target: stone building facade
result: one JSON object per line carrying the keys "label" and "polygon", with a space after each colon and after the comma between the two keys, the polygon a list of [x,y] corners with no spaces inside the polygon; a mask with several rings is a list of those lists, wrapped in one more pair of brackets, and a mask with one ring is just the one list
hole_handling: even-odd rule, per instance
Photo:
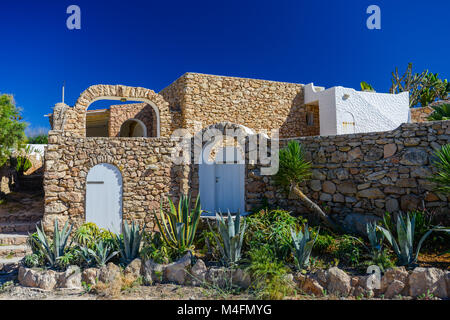
{"label": "stone building facade", "polygon": [[[406,124],[393,131],[378,133],[320,137],[319,107],[304,105],[303,85],[278,82],[187,73],[159,93],[143,88],[102,85],[92,86],[82,93],[74,107],[57,104],[51,117],[52,129],[49,133],[49,142],[45,156],[45,174],[44,178],[45,202],[44,227],[49,231],[55,219],[80,225],[85,221],[87,180],[89,173],[96,165],[107,163],[117,167],[121,175],[121,215],[123,219],[146,222],[148,227],[153,228],[153,212],[167,196],[178,197],[180,193],[191,193],[194,197],[199,191],[199,164],[174,164],[171,160],[181,140],[171,137],[175,130],[183,128],[193,135],[202,134],[207,127],[226,134],[227,129],[240,130],[246,134],[245,156],[248,160],[250,151],[248,142],[252,137],[270,139],[271,129],[280,129],[280,146],[295,138],[304,145],[313,164],[314,177],[304,188],[310,196],[328,208],[331,214],[344,217],[348,213],[355,213],[380,215],[385,211],[395,211],[418,208],[423,200],[427,208],[449,211],[449,200],[432,192],[432,187],[426,178],[432,171],[430,159],[433,148],[449,142],[450,129],[448,121],[432,123]],[[245,166],[245,210],[252,210],[267,201],[270,205],[283,207],[297,213],[304,213],[305,209],[300,202],[285,194],[273,184],[272,177],[261,175],[261,164],[247,164]],[[103,99],[140,102],[135,104],[111,106],[108,113],[108,137],[86,137],[87,109],[91,103]],[[138,119],[149,129],[146,137],[120,137],[121,126],[130,119]],[[193,150],[189,157],[193,160],[197,156]],[[195,150],[195,140],[188,141]]]}

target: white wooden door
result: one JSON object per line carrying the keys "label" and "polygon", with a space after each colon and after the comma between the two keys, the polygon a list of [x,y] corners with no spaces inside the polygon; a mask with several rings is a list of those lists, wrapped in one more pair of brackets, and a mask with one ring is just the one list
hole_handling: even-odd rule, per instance
{"label": "white wooden door", "polygon": [[341,117],[342,121],[342,134],[351,134],[355,133],[355,128],[356,124],[354,118],[354,116],[349,112],[344,112]]}
{"label": "white wooden door", "polygon": [[103,228],[117,234],[121,233],[122,217],[122,176],[118,168],[110,164],[103,163],[95,166],[90,170],[87,176],[86,193],[86,222],[94,222],[98,227]]}

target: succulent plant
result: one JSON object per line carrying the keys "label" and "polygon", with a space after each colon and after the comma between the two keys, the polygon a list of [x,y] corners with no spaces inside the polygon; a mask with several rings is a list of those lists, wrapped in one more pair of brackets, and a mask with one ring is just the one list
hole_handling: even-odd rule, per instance
{"label": "succulent plant", "polygon": [[122,230],[122,235],[115,235],[114,240],[115,244],[119,250],[121,258],[121,262],[126,265],[133,261],[135,259],[139,257],[139,252],[145,228],[145,226],[140,230],[139,226],[133,221],[131,229],[126,220],[124,221]]}
{"label": "succulent plant", "polygon": [[89,266],[94,265],[100,267],[104,266],[104,265],[116,255],[118,254],[118,251],[111,252],[112,250],[110,246],[103,240],[100,240],[95,243],[95,248],[93,249],[86,247],[80,247],[81,253],[81,257]]}
{"label": "succulent plant", "polygon": [[216,239],[217,244],[223,258],[226,264],[231,265],[236,264],[241,258],[241,252],[243,244],[244,235],[246,227],[246,223],[245,218],[242,224],[240,223],[241,217],[239,212],[234,219],[228,210],[228,215],[226,221],[225,220],[221,213],[216,213],[217,225],[222,242],[223,246],[217,237],[211,226],[209,225],[213,235]]}
{"label": "succulent plant", "polygon": [[318,230],[314,239],[311,238],[311,235],[308,229],[307,223],[304,227],[304,234],[300,229],[298,233],[291,229],[292,244],[293,248],[293,254],[299,269],[303,269],[309,265],[310,255],[315,242],[317,239],[320,230]]}

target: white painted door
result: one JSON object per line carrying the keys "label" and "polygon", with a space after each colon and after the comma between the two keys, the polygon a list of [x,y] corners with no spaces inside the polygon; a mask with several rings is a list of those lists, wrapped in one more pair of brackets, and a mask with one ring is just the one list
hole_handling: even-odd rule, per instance
{"label": "white painted door", "polygon": [[122,176],[118,168],[110,164],[103,163],[95,166],[90,170],[87,176],[86,193],[86,222],[94,222],[98,227],[103,228],[117,234],[121,233],[122,217]]}

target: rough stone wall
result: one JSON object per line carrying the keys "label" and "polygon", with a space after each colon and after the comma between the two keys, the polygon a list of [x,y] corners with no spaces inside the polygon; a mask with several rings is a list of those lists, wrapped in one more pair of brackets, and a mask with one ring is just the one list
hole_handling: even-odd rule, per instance
{"label": "rough stone wall", "polygon": [[427,119],[434,110],[432,107],[428,106],[427,107],[415,108],[411,108],[411,119],[413,123],[417,123],[429,121]]}
{"label": "rough stone wall", "polygon": [[185,128],[186,126],[185,122],[184,105],[184,93],[186,84],[186,80],[185,76],[182,76],[165,88],[158,93],[169,103],[169,109],[172,115],[171,131],[181,128]]}
{"label": "rough stone wall", "polygon": [[[433,192],[433,185],[427,178],[435,171],[431,165],[434,149],[450,142],[450,120],[412,124],[404,124],[395,130],[387,132],[320,137],[306,137],[297,139],[306,149],[307,158],[312,161],[313,175],[311,180],[303,186],[308,195],[332,214],[338,214],[341,219],[349,212],[382,216],[386,212],[408,211],[422,208],[423,203],[428,210],[450,214],[450,197],[446,197]],[[288,195],[275,185],[271,177],[261,176],[259,166],[248,166],[247,170],[246,193],[247,210],[260,206],[264,198],[268,199],[269,204],[287,209],[297,213],[306,213],[307,211],[301,202]],[[287,144],[288,140],[280,140],[280,147]]]}
{"label": "rough stone wall", "polygon": [[157,137],[157,125],[155,113],[152,106],[146,103],[137,103],[135,104],[130,104],[114,105],[110,106],[110,118],[108,124],[108,131],[110,137],[119,137],[121,127],[124,122],[129,119],[137,119],[143,122],[147,129],[147,137]]}
{"label": "rough stone wall", "polygon": [[[280,128],[280,137],[293,137],[319,134],[318,126],[310,127],[306,126],[306,109],[303,103],[303,84],[298,84],[252,79],[219,76],[191,73],[187,73],[177,80],[184,89],[177,88],[181,91],[182,97],[178,100],[183,111],[184,123],[185,127],[193,133],[197,131],[195,127],[195,121],[201,121],[203,128],[221,122],[229,122],[243,125],[258,132],[265,129],[270,136],[270,130]],[[318,123],[318,109],[316,122]]]}
{"label": "rough stone wall", "polygon": [[51,231],[55,217],[62,223],[68,220],[76,226],[85,222],[85,206],[86,178],[89,170],[98,163],[109,163],[114,165],[121,171],[123,180],[123,218],[131,221],[146,222],[149,229],[154,228],[153,219],[153,209],[158,209],[161,197],[171,194],[178,196],[180,176],[182,170],[182,166],[172,166],[170,159],[171,153],[175,142],[165,138],[81,138],[68,133],[50,131],[48,150],[46,154],[44,182],[45,200],[45,211],[43,223],[47,231]]}

